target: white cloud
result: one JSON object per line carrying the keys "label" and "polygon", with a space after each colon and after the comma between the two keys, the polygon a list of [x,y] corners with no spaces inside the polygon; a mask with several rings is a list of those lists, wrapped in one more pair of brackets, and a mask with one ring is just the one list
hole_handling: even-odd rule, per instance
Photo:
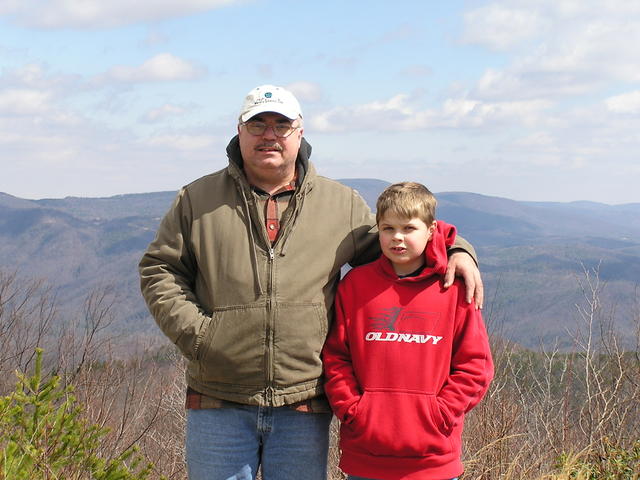
{"label": "white cloud", "polygon": [[505,67],[487,69],[479,81],[474,95],[484,99],[503,98],[554,98],[594,93],[609,81],[640,82],[640,64],[632,53],[640,42],[640,6],[637,2],[584,0],[579,2],[571,0],[543,0],[532,2],[521,0],[498,0],[465,14],[465,30],[460,38],[465,42],[511,52],[513,56]]}
{"label": "white cloud", "polygon": [[[44,150],[51,146],[50,153],[68,151],[59,140],[64,137],[63,131],[74,131],[87,122],[85,118],[63,104],[68,98],[83,90],[84,86],[77,76],[56,74],[50,74],[38,64],[27,64],[12,70],[4,70],[0,76],[0,128],[2,132],[1,141],[5,146],[9,145],[23,151],[36,150],[42,146]],[[3,154],[9,153],[6,149]]]}
{"label": "white cloud", "polygon": [[44,70],[41,65],[33,63],[26,64],[11,71],[5,71],[2,77],[2,82],[5,84],[18,84],[32,86],[43,86]]}
{"label": "white cloud", "polygon": [[19,24],[29,27],[50,29],[69,28],[108,28],[142,22],[155,21],[178,16],[182,16],[215,9],[246,2],[245,0],[139,0],[133,1],[123,0],[48,0],[44,2],[40,0],[5,0],[0,7],[0,15],[7,15]]}
{"label": "white cloud", "polygon": [[197,79],[204,74],[204,70],[192,63],[175,56],[169,53],[161,53],[153,57],[136,67],[126,66],[121,65],[113,67],[104,74],[97,77],[96,80],[100,83],[107,81],[112,81],[126,83],[139,83],[168,81],[191,80]]}
{"label": "white cloud", "polygon": [[50,107],[49,101],[51,97],[49,92],[32,89],[22,88],[17,88],[13,89],[7,89],[0,92],[0,116],[17,115],[30,115],[39,114],[48,111]]}
{"label": "white cloud", "polygon": [[163,106],[153,109],[149,111],[144,115],[143,120],[149,122],[154,122],[163,120],[169,117],[182,115],[182,114],[186,113],[187,109],[183,107],[175,105],[169,104],[164,104]]}
{"label": "white cloud", "polygon": [[530,7],[510,6],[508,2],[496,2],[476,9],[466,12],[464,18],[466,29],[462,39],[464,42],[482,44],[498,50],[506,50],[511,49],[521,41],[531,39],[549,27],[539,13]]}
{"label": "white cloud", "polygon": [[438,114],[437,124],[449,127],[483,127],[488,128],[501,126],[505,124],[514,125],[534,125],[552,105],[550,101],[541,100],[486,102],[475,100],[469,100],[464,99],[449,99],[445,101],[442,108]]}
{"label": "white cloud", "polygon": [[313,117],[312,122],[314,129],[327,132],[334,132],[371,129],[398,130],[402,129],[401,123],[412,116],[413,111],[408,104],[408,96],[404,94],[399,94],[387,100],[370,102],[366,104],[335,108],[317,115]]}
{"label": "white cloud", "polygon": [[81,77],[77,75],[54,73],[49,72],[43,65],[36,63],[28,63],[10,69],[6,69],[1,72],[0,81],[0,89],[5,88],[31,89],[44,91],[52,93],[57,92],[63,94],[66,92],[77,92],[83,89],[84,87]]}
{"label": "white cloud", "polygon": [[[105,115],[105,111],[94,108],[96,91],[91,92],[82,77],[66,76],[50,72],[35,64],[0,71],[0,148],[3,158],[12,160],[0,177],[0,190],[31,198],[46,196],[86,195],[90,196],[153,190],[159,185],[165,185],[164,189],[174,188],[210,171],[216,160],[211,158],[211,150],[223,151],[210,126],[201,126],[198,131],[167,129],[161,132],[149,125],[138,128],[130,113],[123,115]],[[186,101],[184,106],[177,102],[165,104],[149,113],[149,117],[157,119],[171,115],[187,115],[197,107]],[[85,93],[91,94],[89,107]]]}
{"label": "white cloud", "polygon": [[532,148],[543,149],[552,149],[556,150],[555,146],[557,142],[557,138],[553,135],[548,132],[541,131],[537,131],[529,134],[515,141],[514,144],[528,149]]}
{"label": "white cloud", "polygon": [[611,97],[605,100],[605,103],[608,110],[615,113],[630,114],[640,114],[640,89],[635,91]]}
{"label": "white cloud", "polygon": [[183,134],[166,134],[164,135],[157,135],[147,139],[144,143],[153,147],[162,147],[177,150],[189,151],[194,150],[208,150],[215,144],[216,140],[215,136],[209,135]]}
{"label": "white cloud", "polygon": [[566,69],[555,71],[548,69],[544,70],[522,65],[513,67],[503,70],[487,69],[479,79],[473,94],[483,99],[502,99],[506,98],[515,99],[557,98],[569,96],[576,96],[586,94],[594,90],[600,83],[599,75],[595,72],[591,74],[579,71],[573,71]]}
{"label": "white cloud", "polygon": [[415,104],[415,99],[406,94],[398,94],[386,100],[370,102],[366,104],[335,108],[312,117],[311,124],[315,130],[327,132],[338,132],[362,130],[405,131],[438,128],[489,128],[507,124],[532,125],[552,106],[551,102],[543,100],[488,102],[466,98],[454,98],[446,99],[439,108],[420,109]]}
{"label": "white cloud", "polygon": [[297,98],[302,104],[309,102],[316,102],[320,101],[323,97],[323,93],[321,88],[318,84],[311,82],[294,82],[286,86]]}
{"label": "white cloud", "polygon": [[[554,111],[552,120],[543,117],[534,129],[520,131],[513,131],[515,135],[505,139],[498,149],[504,158],[517,162],[529,170],[536,166],[553,166],[558,169],[557,175],[560,179],[565,172],[580,171],[583,177],[591,177],[587,182],[594,183],[599,178],[608,178],[612,175],[625,177],[625,182],[631,183],[635,172],[637,146],[640,141],[640,116],[622,116],[609,110],[606,103],[591,105],[582,105],[562,111]],[[611,191],[616,191],[612,184]]]}

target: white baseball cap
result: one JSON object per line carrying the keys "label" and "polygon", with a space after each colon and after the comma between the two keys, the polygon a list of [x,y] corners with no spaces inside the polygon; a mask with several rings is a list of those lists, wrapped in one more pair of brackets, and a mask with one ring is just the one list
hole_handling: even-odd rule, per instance
{"label": "white baseball cap", "polygon": [[265,112],[273,112],[281,114],[292,120],[302,116],[301,108],[299,102],[291,92],[281,87],[270,85],[263,85],[255,88],[250,91],[245,98],[240,115],[241,122],[245,122],[255,115]]}

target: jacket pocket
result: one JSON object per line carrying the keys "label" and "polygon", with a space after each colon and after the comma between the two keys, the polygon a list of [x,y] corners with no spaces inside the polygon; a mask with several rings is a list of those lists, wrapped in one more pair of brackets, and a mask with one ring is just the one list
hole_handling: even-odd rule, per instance
{"label": "jacket pocket", "polygon": [[322,304],[313,302],[307,303],[280,302],[276,305],[273,338],[273,363],[274,381],[276,385],[285,386],[300,384],[316,380],[322,376],[321,350],[327,335],[328,321],[326,313]]}
{"label": "jacket pocket", "polygon": [[177,329],[167,331],[163,329],[174,344],[179,348],[181,352],[188,360],[193,361],[197,356],[200,346],[212,320],[210,316],[199,313],[194,322],[186,328],[178,331]]}
{"label": "jacket pocket", "polygon": [[211,321],[196,352],[196,361],[198,365],[198,379],[203,382],[209,382],[250,386],[263,386],[265,377],[264,361],[265,347],[265,321],[264,306],[255,306],[230,307],[213,311]]}
{"label": "jacket pocket", "polygon": [[358,403],[354,421],[348,425],[343,426],[345,439],[345,448],[363,450],[370,454],[385,456],[412,456],[445,455],[452,451],[451,441],[443,432],[442,416],[440,412],[434,395],[417,392],[379,389],[365,391]]}

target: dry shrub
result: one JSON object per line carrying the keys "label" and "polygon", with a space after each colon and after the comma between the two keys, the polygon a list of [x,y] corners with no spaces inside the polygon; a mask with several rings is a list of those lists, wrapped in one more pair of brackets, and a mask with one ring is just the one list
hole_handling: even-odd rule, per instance
{"label": "dry shrub", "polygon": [[[496,377],[485,399],[467,418],[464,441],[466,471],[463,479],[581,479],[626,479],[639,478],[615,473],[621,462],[638,476],[640,467],[634,459],[634,449],[640,437],[640,360],[637,341],[635,348],[624,347],[615,328],[612,311],[607,311],[600,302],[604,286],[596,270],[586,270],[579,282],[583,295],[583,302],[576,306],[578,328],[573,331],[573,348],[569,351],[542,348],[539,352],[525,351],[497,337],[493,337],[492,348],[496,365]],[[621,460],[615,465],[608,461],[615,453]],[[640,332],[640,317],[636,312],[634,322]]]}
{"label": "dry shrub", "polygon": [[[492,324],[492,312],[486,320],[492,335],[492,348],[496,370],[495,380],[484,400],[467,416],[464,438],[465,480],[520,480],[524,479],[555,480],[637,479],[639,474],[614,473],[640,470],[634,448],[640,449],[640,341],[640,308],[632,314],[636,328],[635,347],[621,342],[612,320],[613,316],[600,302],[604,288],[597,271],[586,271],[579,283],[584,295],[576,310],[579,327],[573,335],[574,346],[570,351],[544,347],[538,351],[525,350],[506,340]],[[75,388],[76,395],[85,407],[84,414],[90,422],[111,429],[100,446],[103,457],[115,457],[135,443],[146,458],[155,464],[153,478],[186,479],[184,460],[184,362],[175,349],[166,342],[161,345],[141,345],[124,357],[110,327],[115,318],[114,300],[105,289],[90,294],[78,318],[57,329],[55,299],[41,282],[20,280],[18,275],[0,272],[0,388],[7,393],[13,386],[5,383],[14,370],[28,371],[32,363],[36,346],[43,346],[48,355],[46,366]],[[334,418],[331,428],[328,480],[342,480],[346,477],[338,468],[338,423]]]}
{"label": "dry shrub", "polygon": [[140,346],[137,351],[122,355],[121,337],[115,336],[112,328],[117,314],[115,310],[116,300],[109,286],[91,292],[77,318],[58,319],[55,299],[43,282],[21,278],[15,273],[0,271],[0,394],[7,394],[14,389],[14,371],[27,372],[32,370],[37,346],[44,350],[43,374],[59,376],[64,385],[72,387],[76,398],[83,407],[82,416],[89,424],[108,428],[109,432],[101,441],[96,454],[105,459],[116,458],[135,444],[144,456],[155,464],[153,478],[186,479],[183,454],[184,390],[181,360],[167,348]]}
{"label": "dry shrub", "polygon": [[50,332],[56,316],[55,299],[49,288],[42,281],[20,278],[16,272],[7,272],[0,269],[0,394],[13,389],[14,370],[26,371],[34,364],[36,347],[42,346]]}

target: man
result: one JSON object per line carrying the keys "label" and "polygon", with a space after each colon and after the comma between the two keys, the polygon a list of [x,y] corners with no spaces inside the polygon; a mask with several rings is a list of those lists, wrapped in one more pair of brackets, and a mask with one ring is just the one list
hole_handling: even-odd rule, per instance
{"label": "man", "polygon": [[[309,160],[311,147],[304,138],[301,106],[290,92],[280,87],[265,85],[253,89],[243,101],[237,133],[227,147],[229,166],[182,187],[140,263],[141,287],[145,299],[158,325],[189,361],[187,368],[187,463],[190,480],[252,480],[261,465],[264,480],[325,480],[330,412],[324,395],[320,354],[333,314],[333,300],[342,265],[368,263],[379,256],[375,218],[362,198],[354,190],[318,175]],[[475,262],[466,252],[454,252],[450,257],[446,284],[452,284],[454,272],[465,278],[469,303],[474,295],[478,306],[482,301],[482,286]],[[470,244],[456,246],[472,252]]]}

